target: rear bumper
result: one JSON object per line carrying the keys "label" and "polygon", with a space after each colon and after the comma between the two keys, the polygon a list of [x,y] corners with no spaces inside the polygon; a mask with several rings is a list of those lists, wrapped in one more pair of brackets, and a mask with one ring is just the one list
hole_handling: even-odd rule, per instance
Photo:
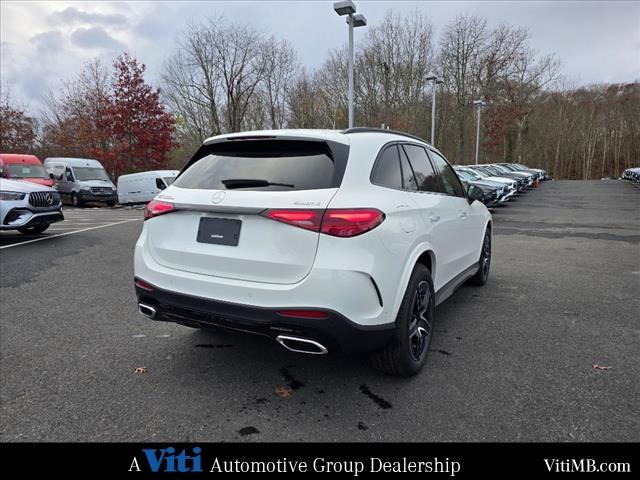
{"label": "rear bumper", "polygon": [[[337,312],[327,309],[320,309],[327,314],[327,318],[293,318],[282,316],[278,312],[282,310],[291,310],[292,306],[284,306],[280,308],[266,308],[208,299],[153,287],[152,291],[141,288],[136,284],[135,288],[139,303],[152,307],[155,311],[154,320],[167,321],[183,324],[210,327],[219,327],[259,335],[273,339],[283,335],[314,341],[324,346],[329,353],[355,353],[371,351],[384,346],[393,334],[394,324],[367,326],[358,325]],[[297,309],[308,309],[300,305]]]}

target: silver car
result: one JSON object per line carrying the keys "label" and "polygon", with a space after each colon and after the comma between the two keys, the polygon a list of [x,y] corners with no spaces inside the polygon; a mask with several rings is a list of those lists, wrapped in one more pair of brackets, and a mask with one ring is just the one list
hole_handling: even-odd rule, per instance
{"label": "silver car", "polygon": [[33,183],[7,179],[0,179],[0,230],[17,230],[24,234],[38,234],[43,232],[53,223],[64,220],[59,192],[52,188]]}

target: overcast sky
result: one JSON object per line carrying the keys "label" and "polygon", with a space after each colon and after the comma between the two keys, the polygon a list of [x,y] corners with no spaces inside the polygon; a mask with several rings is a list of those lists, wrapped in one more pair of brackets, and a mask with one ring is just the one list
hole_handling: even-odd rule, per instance
{"label": "overcast sky", "polygon": [[[127,50],[148,65],[148,81],[156,82],[165,60],[174,49],[175,42],[186,24],[220,12],[230,21],[245,21],[267,33],[274,33],[290,40],[295,47],[303,64],[312,68],[320,65],[328,50],[346,43],[347,27],[332,9],[332,2],[281,1],[139,2],[14,2],[2,0],[0,7],[0,71],[3,90],[8,87],[12,95],[22,101],[33,114],[40,108],[43,93],[77,73],[85,60],[97,56],[109,63],[121,50]],[[532,46],[542,54],[555,52],[562,61],[564,74],[572,81],[583,84],[603,82],[626,82],[640,79],[640,2],[636,1],[470,1],[355,1],[359,12],[366,15],[369,25],[379,24],[388,9],[408,13],[418,10],[431,17],[437,33],[459,13],[467,12],[486,16],[490,25],[504,22],[530,28]],[[355,30],[355,41],[363,37],[365,28]]]}

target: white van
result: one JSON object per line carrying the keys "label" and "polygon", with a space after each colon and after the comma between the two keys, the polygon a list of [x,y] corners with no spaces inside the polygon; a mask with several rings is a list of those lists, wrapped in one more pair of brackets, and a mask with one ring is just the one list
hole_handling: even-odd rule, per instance
{"label": "white van", "polygon": [[130,174],[119,176],[117,183],[117,193],[120,205],[128,204],[145,203],[150,201],[161,191],[171,185],[179,173],[179,170],[157,170]]}
{"label": "white van", "polygon": [[86,202],[99,202],[111,207],[116,204],[116,189],[108,174],[99,161],[92,159],[57,157],[45,159],[44,166],[50,177],[56,181],[56,188],[61,196],[71,201],[74,206],[80,207]]}

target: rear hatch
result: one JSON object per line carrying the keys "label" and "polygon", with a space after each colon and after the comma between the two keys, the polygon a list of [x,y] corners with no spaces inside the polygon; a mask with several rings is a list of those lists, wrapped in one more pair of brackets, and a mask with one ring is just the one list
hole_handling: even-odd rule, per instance
{"label": "rear hatch", "polygon": [[172,204],[175,208],[168,214],[160,215],[147,221],[149,249],[155,260],[165,267],[224,278],[281,284],[293,284],[304,278],[313,266],[320,233],[269,218],[266,212],[279,212],[293,219],[299,215],[301,223],[317,221],[339,188],[348,156],[348,146],[338,142],[309,139],[301,140],[261,138],[248,140],[227,140],[202,147],[171,186],[155,199]]}

